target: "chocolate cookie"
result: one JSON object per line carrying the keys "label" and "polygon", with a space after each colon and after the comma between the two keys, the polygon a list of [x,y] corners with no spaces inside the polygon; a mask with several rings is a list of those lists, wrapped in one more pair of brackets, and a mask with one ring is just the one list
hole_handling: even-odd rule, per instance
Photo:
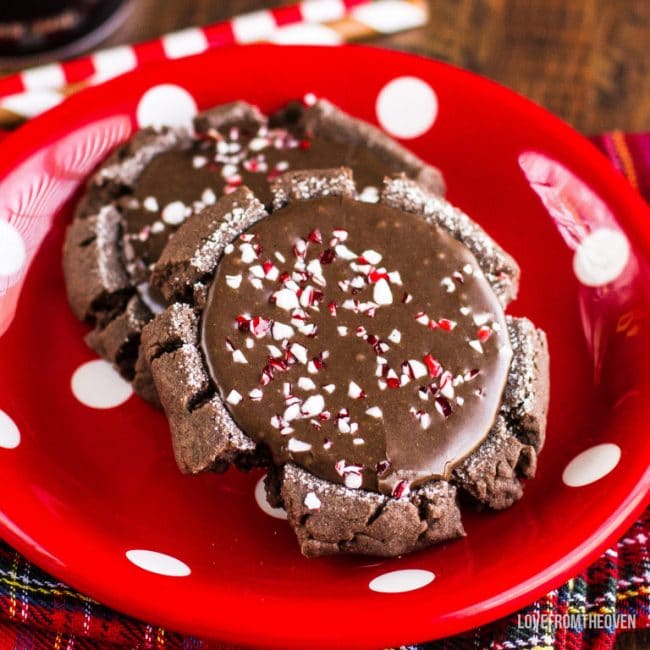
{"label": "chocolate cookie", "polygon": [[343,552],[396,555],[463,534],[456,496],[458,490],[478,504],[504,509],[522,495],[522,478],[532,478],[543,439],[548,399],[548,356],[544,334],[525,319],[506,318],[502,309],[516,294],[519,273],[516,263],[463,213],[402,175],[385,181],[378,204],[361,202],[349,168],[288,172],[274,181],[272,213],[244,186],[201,212],[168,243],[154,267],[151,282],[172,305],[144,328],[142,349],[170,422],[177,461],[182,470],[190,473],[223,467],[224,463],[270,463],[267,489],[271,502],[284,505],[306,556]]}
{"label": "chocolate cookie", "polygon": [[137,393],[151,401],[158,401],[145,364],[136,363],[142,326],[164,307],[163,299],[149,286],[149,274],[167,241],[181,224],[243,183],[252,189],[264,204],[271,204],[270,182],[289,169],[349,164],[364,182],[363,199],[376,201],[384,174],[403,171],[437,193],[445,190],[439,173],[377,129],[346,114],[322,99],[310,106],[295,105],[278,113],[271,122],[254,107],[241,101],[218,107],[196,117],[194,134],[182,129],[142,130],[110,156],[90,180],[67,235],[63,258],[68,298],[76,317],[94,326],[86,341],[102,356],[114,363],[124,377],[133,381]]}

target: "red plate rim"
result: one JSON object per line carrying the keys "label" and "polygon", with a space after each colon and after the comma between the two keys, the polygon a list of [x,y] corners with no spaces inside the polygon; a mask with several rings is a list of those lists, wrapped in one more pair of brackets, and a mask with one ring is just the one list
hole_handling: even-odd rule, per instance
{"label": "red plate rim", "polygon": [[[433,617],[424,599],[418,611],[410,611],[408,636],[415,641],[448,636],[481,625],[512,612],[564,582],[597,558],[610,543],[623,533],[650,501],[648,490],[650,475],[650,466],[625,500],[571,555],[563,557],[546,569],[490,599],[459,611]],[[68,568],[64,570],[54,558],[39,552],[36,546],[0,516],[0,527],[4,539],[29,559],[57,577],[106,604],[144,619],[151,619],[170,628],[215,638],[232,639],[246,637],[245,642],[256,641],[278,646],[313,644],[313,629],[308,621],[292,620],[290,625],[278,626],[291,602],[279,598],[268,601],[255,612],[257,631],[243,631],[239,617],[224,616],[215,620],[211,629],[197,627],[184,616],[159,616],[140,599],[137,593],[117,592],[111,578]],[[572,151],[583,159],[598,184],[607,188],[613,210],[640,255],[650,263],[650,218],[648,208],[636,192],[586,138],[544,109],[501,85],[445,63],[379,48],[346,45],[338,48],[350,62],[355,61],[360,65],[387,57],[408,59],[419,58],[432,74],[437,70],[451,72],[471,85],[485,88],[500,95],[500,100],[517,114],[533,122],[554,138],[565,141]],[[134,77],[142,73],[142,67],[99,86],[87,89],[70,98],[63,104],[32,120],[4,139],[0,145],[0,178],[25,159],[36,146],[44,149],[66,133],[66,124],[84,124],[83,114],[110,114],[111,98],[127,94]],[[180,60],[146,65],[147,74],[162,81],[169,70],[182,68],[205,58],[218,58],[224,51],[244,48],[257,50],[261,58],[268,49],[277,50],[277,45],[250,45],[209,52]],[[302,57],[326,56],[332,49],[319,46],[282,46],[289,56]],[[395,628],[384,635],[384,641],[403,643]],[[244,598],[231,595],[230,604],[233,610],[245,605]],[[271,638],[262,635],[264,630],[286,626]],[[377,609],[377,617],[381,621],[381,609]]]}

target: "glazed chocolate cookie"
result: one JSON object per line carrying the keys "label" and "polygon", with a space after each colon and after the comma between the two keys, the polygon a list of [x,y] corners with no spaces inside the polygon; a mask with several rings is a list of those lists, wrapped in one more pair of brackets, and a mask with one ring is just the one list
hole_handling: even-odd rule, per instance
{"label": "glazed chocolate cookie", "polygon": [[165,244],[181,224],[243,183],[253,190],[264,204],[271,205],[270,182],[289,169],[350,165],[363,182],[363,200],[376,201],[383,176],[401,170],[437,194],[445,191],[440,174],[377,129],[346,114],[323,100],[308,106],[297,104],[276,114],[271,123],[254,107],[242,102],[217,107],[196,117],[194,134],[182,129],[142,130],[110,156],[90,180],[67,235],[63,258],[68,298],[76,317],[94,326],[87,339],[90,346],[116,366],[124,377],[133,381],[136,392],[153,402],[157,399],[145,364],[136,362],[142,326],[163,308],[162,298],[149,286],[149,275]]}
{"label": "glazed chocolate cookie", "polygon": [[285,506],[304,553],[310,556],[344,552],[394,556],[463,534],[456,492],[483,506],[504,509],[522,495],[522,478],[533,478],[545,428],[548,397],[548,356],[544,334],[525,319],[506,318],[502,309],[516,294],[519,273],[516,263],[463,213],[403,176],[386,180],[378,204],[361,202],[349,169],[289,172],[275,180],[272,214],[245,186],[230,194],[180,228],[155,264],[151,282],[173,304],[144,328],[142,348],[170,423],[177,462],[185,473],[221,468],[224,463],[267,462],[271,467],[266,484],[270,502]]}

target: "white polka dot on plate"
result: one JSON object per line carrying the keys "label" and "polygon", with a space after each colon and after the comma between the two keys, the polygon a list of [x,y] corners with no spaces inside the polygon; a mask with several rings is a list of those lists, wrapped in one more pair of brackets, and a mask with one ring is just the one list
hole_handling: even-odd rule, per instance
{"label": "white polka dot on plate", "polygon": [[13,449],[17,447],[20,443],[21,438],[19,429],[15,423],[6,412],[0,410],[0,448]]}
{"label": "white polka dot on plate", "polygon": [[274,518],[286,520],[287,518],[287,512],[282,508],[275,508],[270,505],[267,499],[264,483],[264,475],[257,483],[255,487],[254,493],[257,504],[264,513]]}
{"label": "white polka dot on plate", "polygon": [[14,226],[5,221],[0,220],[0,277],[8,277],[18,272],[24,266],[26,259],[26,249],[23,239]]}
{"label": "white polka dot on plate", "polygon": [[187,564],[172,556],[159,552],[143,549],[134,549],[126,552],[127,559],[136,566],[142,569],[156,574],[173,577],[184,577],[191,574],[191,570]]}
{"label": "white polka dot on plate", "polygon": [[376,103],[376,111],[377,117],[382,127],[391,134],[400,138],[416,138],[429,130],[435,121],[438,113],[438,102],[436,94],[428,84],[419,78],[408,76],[394,79],[383,87],[378,96]]}
{"label": "white polka dot on plate", "polygon": [[619,463],[621,456],[621,450],[618,445],[611,443],[604,443],[592,447],[578,454],[565,468],[562,477],[563,482],[570,487],[581,487],[592,483],[608,475]]}
{"label": "white polka dot on plate", "polygon": [[577,249],[574,256],[573,265],[575,275],[582,284],[594,287],[603,286],[615,280],[621,275],[628,263],[630,255],[630,246],[628,240],[622,232],[611,228],[600,228],[586,236]]}
{"label": "white polka dot on plate", "polygon": [[431,583],[435,578],[435,574],[431,571],[418,569],[407,569],[394,571],[380,575],[371,580],[369,584],[370,590],[380,593],[401,593],[416,590],[424,587]]}
{"label": "white polka dot on plate", "polygon": [[171,84],[162,84],[151,88],[145,92],[138,104],[136,114],[137,121],[140,128],[149,126],[157,128],[164,126],[192,128],[192,118],[197,114],[198,110],[194,99],[190,93],[182,87]]}
{"label": "white polka dot on plate", "polygon": [[129,399],[133,392],[131,384],[123,379],[109,363],[101,359],[85,362],[74,372],[71,381],[71,388],[74,395],[81,403],[89,407],[99,409],[105,409],[117,407]]}

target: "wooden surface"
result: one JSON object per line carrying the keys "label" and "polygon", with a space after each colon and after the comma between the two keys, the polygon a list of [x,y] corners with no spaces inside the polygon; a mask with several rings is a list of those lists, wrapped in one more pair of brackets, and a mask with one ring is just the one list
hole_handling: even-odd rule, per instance
{"label": "wooden surface", "polygon": [[[428,25],[417,30],[373,40],[373,44],[425,54],[480,73],[512,88],[544,106],[587,134],[616,129],[631,131],[650,130],[650,0],[430,0],[431,19]],[[276,0],[137,0],[131,19],[108,41],[114,44],[154,37],[171,30],[226,18],[242,12],[290,3]]]}
{"label": "wooden surface", "polygon": [[[428,25],[417,30],[373,40],[373,44],[425,54],[477,72],[510,87],[544,106],[587,134],[616,129],[631,131],[650,130],[650,0],[430,0],[431,19]],[[216,21],[244,12],[289,3],[280,1],[238,0],[137,0],[129,19],[105,44],[118,44],[151,38],[176,29]],[[634,632],[620,636],[616,647],[628,650],[646,650],[650,648],[650,632]]]}

